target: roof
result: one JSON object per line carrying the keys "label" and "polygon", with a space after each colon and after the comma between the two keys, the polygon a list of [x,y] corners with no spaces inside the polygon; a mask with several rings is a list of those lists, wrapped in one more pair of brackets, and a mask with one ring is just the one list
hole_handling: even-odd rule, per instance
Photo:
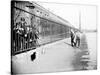
{"label": "roof", "polygon": [[59,23],[72,27],[75,27],[71,24],[69,24],[71,23],[61,17],[57,15],[56,15],[48,10],[46,9],[42,6],[37,3],[32,1],[33,5],[35,5],[35,6],[43,11],[44,11],[50,14],[49,15],[50,18],[46,18],[48,19],[56,22]]}

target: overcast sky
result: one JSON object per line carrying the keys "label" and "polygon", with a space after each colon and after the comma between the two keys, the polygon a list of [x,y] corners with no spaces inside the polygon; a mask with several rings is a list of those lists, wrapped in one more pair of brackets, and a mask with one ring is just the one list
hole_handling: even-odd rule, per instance
{"label": "overcast sky", "polygon": [[96,12],[96,6],[83,5],[79,5],[65,4],[56,3],[52,3],[38,2],[38,4],[42,5],[42,6],[55,14],[70,22],[71,24],[77,28],[79,27],[79,12],[81,12],[81,25],[82,29],[96,29],[96,21],[97,23],[96,19],[97,21],[96,17],[97,13]]}

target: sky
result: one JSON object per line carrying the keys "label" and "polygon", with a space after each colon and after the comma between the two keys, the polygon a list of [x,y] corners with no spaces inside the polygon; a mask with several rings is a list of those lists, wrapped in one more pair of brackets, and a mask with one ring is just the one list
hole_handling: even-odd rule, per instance
{"label": "sky", "polygon": [[61,17],[66,20],[70,22],[74,27],[79,28],[79,11],[81,14],[81,28],[84,29],[93,30],[98,28],[96,28],[97,24],[97,7],[93,5],[83,5],[71,4],[67,4],[63,3],[65,4],[61,3],[52,3],[40,2],[36,2],[48,10]]}

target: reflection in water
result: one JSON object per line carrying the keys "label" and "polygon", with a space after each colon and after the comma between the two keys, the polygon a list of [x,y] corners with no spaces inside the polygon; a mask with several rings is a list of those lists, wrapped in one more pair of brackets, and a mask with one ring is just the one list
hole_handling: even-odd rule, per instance
{"label": "reflection in water", "polygon": [[75,52],[75,57],[73,61],[72,65],[74,65],[74,70],[90,70],[97,69],[96,56],[96,33],[86,33],[86,37],[84,34],[81,39],[81,44],[80,49],[77,49],[76,47]]}
{"label": "reflection in water", "polygon": [[97,48],[96,50],[97,46],[97,38],[96,40],[97,36],[97,33],[95,32],[93,33],[87,33],[86,35],[87,37],[88,49],[90,53],[89,56],[90,56],[90,60],[88,64],[89,65],[87,69],[97,69],[97,50],[96,52]]}

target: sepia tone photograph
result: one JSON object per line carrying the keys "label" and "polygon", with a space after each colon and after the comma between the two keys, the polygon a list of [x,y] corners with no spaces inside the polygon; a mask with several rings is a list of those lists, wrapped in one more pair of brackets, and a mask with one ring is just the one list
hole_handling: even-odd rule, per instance
{"label": "sepia tone photograph", "polygon": [[11,3],[11,74],[15,75],[20,74],[30,74],[41,73],[60,72],[77,71],[96,70],[97,68],[97,7],[96,5],[74,4],[63,3],[50,2],[32,1],[16,0],[12,0]]}

